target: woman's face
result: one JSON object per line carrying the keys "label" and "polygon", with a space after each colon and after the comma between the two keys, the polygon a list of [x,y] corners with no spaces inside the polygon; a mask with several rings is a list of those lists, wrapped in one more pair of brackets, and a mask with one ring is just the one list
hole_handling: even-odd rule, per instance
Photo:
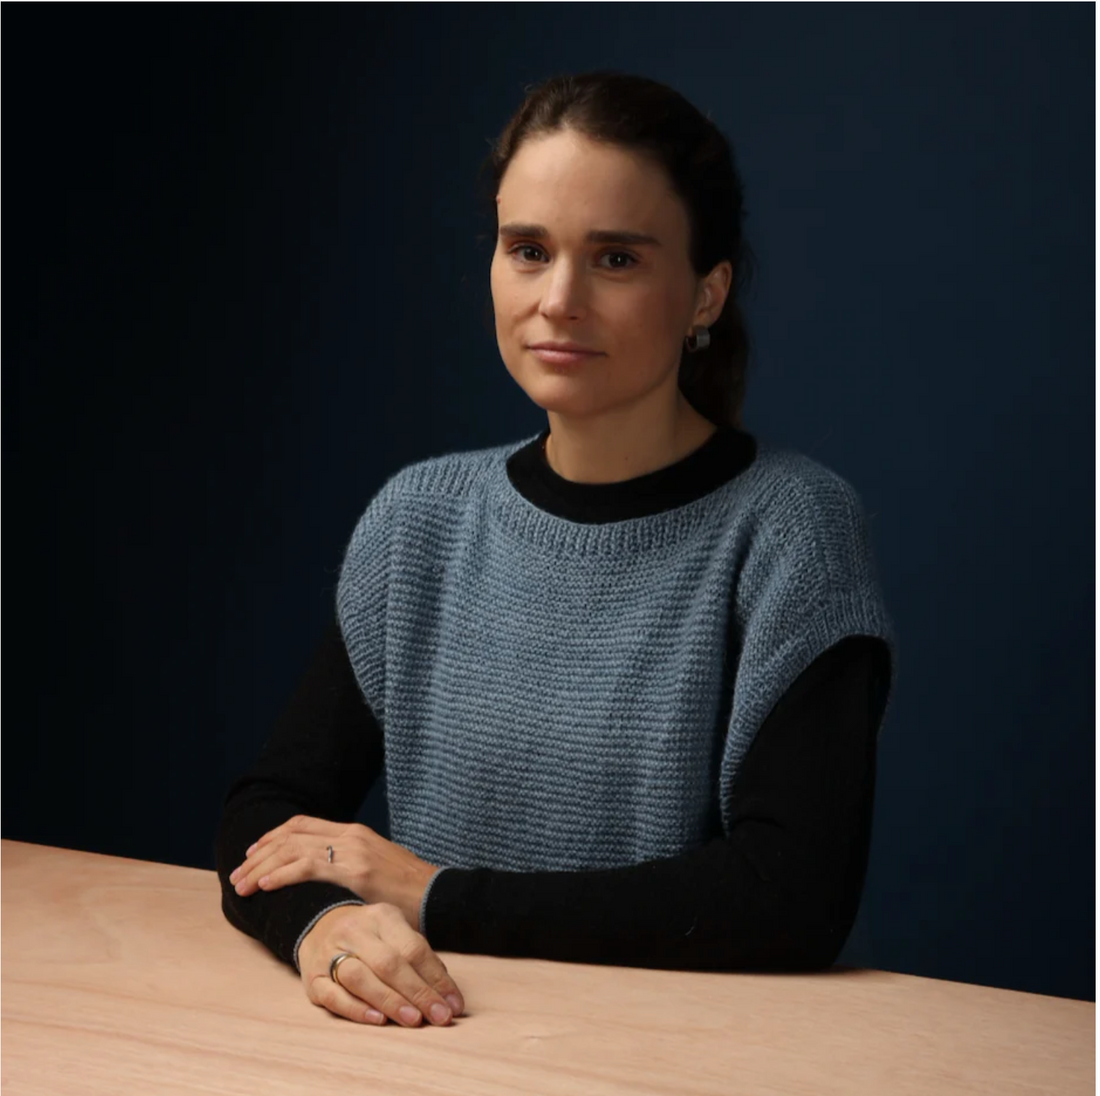
{"label": "woman's face", "polygon": [[[694,322],[714,322],[724,302],[698,280],[689,262],[687,212],[659,166],[623,148],[598,144],[570,130],[526,140],[508,165],[497,194],[498,235],[490,272],[498,345],[507,370],[535,403],[551,412],[582,417],[636,405],[648,396],[674,404],[682,342]],[[530,344],[546,341],[570,341],[600,352],[570,367],[548,364],[531,352]],[[617,239],[591,236],[595,233],[632,234],[649,239]],[[709,305],[714,315],[696,321],[697,305]]]}

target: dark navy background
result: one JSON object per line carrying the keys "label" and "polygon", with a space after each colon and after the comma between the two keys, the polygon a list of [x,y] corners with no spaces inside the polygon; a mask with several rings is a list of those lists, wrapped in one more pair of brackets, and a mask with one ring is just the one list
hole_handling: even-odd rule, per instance
{"label": "dark navy background", "polygon": [[[8,500],[4,837],[208,868],[225,788],[253,757],[331,617],[336,569],[354,521],[385,476],[414,459],[522,439],[547,422],[502,366],[487,311],[491,222],[475,203],[477,169],[528,84],[557,72],[617,67],[673,83],[732,138],[747,188],[748,232],[761,264],[747,307],[756,347],[745,426],[762,438],[799,449],[850,479],[867,505],[886,598],[901,641],[897,695],[881,740],[872,856],[863,906],[841,963],[1094,1000],[1094,8],[1089,4],[811,5],[420,5],[9,5],[5,54],[3,424]],[[381,788],[362,816],[386,832]]]}

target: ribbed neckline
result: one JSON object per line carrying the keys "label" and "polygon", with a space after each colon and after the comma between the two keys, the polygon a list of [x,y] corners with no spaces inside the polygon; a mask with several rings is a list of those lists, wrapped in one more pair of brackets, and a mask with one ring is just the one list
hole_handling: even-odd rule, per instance
{"label": "ribbed neckline", "polygon": [[549,426],[511,450],[495,468],[494,495],[499,516],[517,535],[562,553],[604,555],[673,545],[715,519],[715,507],[722,508],[723,500],[712,496],[753,466],[760,448],[753,435],[729,425],[717,429],[703,445],[672,465],[628,480],[605,484],[576,483],[558,475],[546,460],[543,444],[549,433]]}

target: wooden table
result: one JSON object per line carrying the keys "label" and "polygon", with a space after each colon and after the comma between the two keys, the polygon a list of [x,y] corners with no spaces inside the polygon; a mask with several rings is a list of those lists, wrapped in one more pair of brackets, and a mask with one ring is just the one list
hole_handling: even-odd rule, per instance
{"label": "wooden table", "polygon": [[224,920],[214,872],[6,841],[2,842],[2,1085],[5,1096],[46,1093],[158,1094],[205,1092],[247,1096],[326,1093],[465,1094],[472,1096],[695,1094],[872,1094],[876,1095],[1094,1093],[1095,1004],[871,970],[844,970],[808,975],[667,972],[441,953],[465,996],[468,1012],[446,1028],[355,1025],[309,1003],[297,974]]}

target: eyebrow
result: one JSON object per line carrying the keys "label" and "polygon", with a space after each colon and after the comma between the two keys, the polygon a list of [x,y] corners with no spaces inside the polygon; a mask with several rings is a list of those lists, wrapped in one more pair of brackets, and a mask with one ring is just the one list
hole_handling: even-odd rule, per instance
{"label": "eyebrow", "polygon": [[[587,243],[606,244],[645,245],[662,246],[657,238],[648,234],[626,230],[600,230],[594,229],[586,233],[585,239]],[[498,234],[502,237],[511,237],[520,236],[543,239],[550,235],[545,227],[537,224],[513,223],[501,225]]]}

